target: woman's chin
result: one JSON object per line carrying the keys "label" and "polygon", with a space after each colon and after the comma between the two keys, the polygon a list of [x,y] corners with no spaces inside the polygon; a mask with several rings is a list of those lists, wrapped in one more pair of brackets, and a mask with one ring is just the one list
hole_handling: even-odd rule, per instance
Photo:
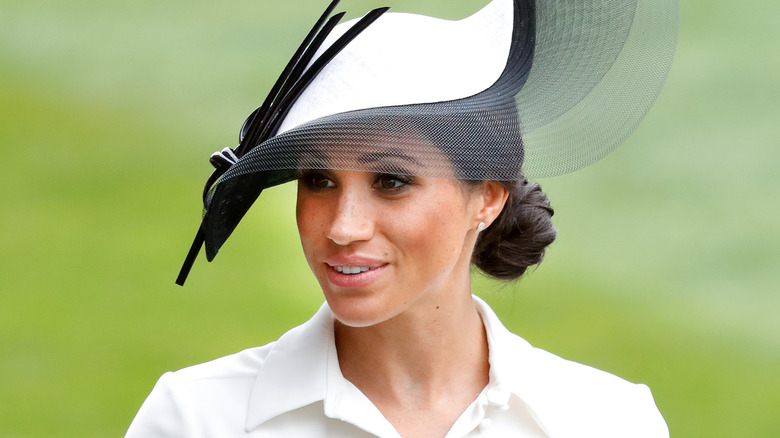
{"label": "woman's chin", "polygon": [[332,312],[336,320],[346,326],[358,328],[372,326],[388,320],[394,316],[393,309],[375,294],[368,291],[361,292],[356,290],[345,291],[343,290],[325,290],[325,297]]}

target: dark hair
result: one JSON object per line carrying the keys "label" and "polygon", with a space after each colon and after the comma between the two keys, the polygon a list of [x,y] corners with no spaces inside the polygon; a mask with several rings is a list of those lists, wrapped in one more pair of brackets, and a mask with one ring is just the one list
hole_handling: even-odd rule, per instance
{"label": "dark hair", "polygon": [[554,212],[547,197],[542,191],[540,185],[521,178],[521,181],[499,181],[510,193],[502,211],[494,222],[478,236],[471,262],[486,274],[497,279],[510,280],[518,279],[528,268],[541,262],[546,248],[556,239],[556,230],[550,219]]}

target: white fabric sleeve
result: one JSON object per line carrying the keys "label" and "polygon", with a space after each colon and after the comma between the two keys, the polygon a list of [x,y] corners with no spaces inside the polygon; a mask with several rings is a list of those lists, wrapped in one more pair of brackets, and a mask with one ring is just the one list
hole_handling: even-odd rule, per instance
{"label": "white fabric sleeve", "polygon": [[142,405],[131,424],[124,438],[164,438],[193,437],[188,428],[181,401],[177,399],[176,394],[172,387],[173,373],[169,372],[162,375]]}
{"label": "white fabric sleeve", "polygon": [[624,416],[621,420],[625,423],[626,430],[633,426],[635,433],[634,437],[651,438],[669,438],[670,434],[666,423],[655,403],[653,396],[649,387],[643,384],[635,384],[636,404],[632,413]]}

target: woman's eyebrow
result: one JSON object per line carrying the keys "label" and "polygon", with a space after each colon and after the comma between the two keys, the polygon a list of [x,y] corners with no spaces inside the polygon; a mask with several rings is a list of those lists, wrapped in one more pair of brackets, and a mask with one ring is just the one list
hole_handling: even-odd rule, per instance
{"label": "woman's eyebrow", "polygon": [[360,156],[357,161],[361,164],[366,164],[378,162],[386,158],[399,158],[421,167],[425,167],[420,161],[402,151],[396,150],[386,150],[384,151],[372,152]]}

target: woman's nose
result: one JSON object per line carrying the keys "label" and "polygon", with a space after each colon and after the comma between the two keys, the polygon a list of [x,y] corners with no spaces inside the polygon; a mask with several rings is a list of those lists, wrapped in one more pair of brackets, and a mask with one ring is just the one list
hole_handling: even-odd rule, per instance
{"label": "woman's nose", "polygon": [[328,229],[327,236],[330,240],[339,245],[345,246],[354,242],[370,240],[373,235],[374,227],[373,221],[371,215],[370,203],[360,194],[352,191],[343,191],[339,196],[337,205],[330,225]]}

